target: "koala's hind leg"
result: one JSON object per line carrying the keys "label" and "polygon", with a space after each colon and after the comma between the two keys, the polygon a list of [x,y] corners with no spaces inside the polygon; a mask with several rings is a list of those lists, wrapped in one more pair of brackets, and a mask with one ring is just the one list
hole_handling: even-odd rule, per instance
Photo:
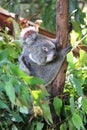
{"label": "koala's hind leg", "polygon": [[30,70],[31,66],[29,62],[26,62],[25,58],[26,59],[23,55],[22,57],[22,60],[26,67]]}
{"label": "koala's hind leg", "polygon": [[23,61],[23,55],[20,55],[18,58],[20,65],[20,69],[21,69],[26,73],[29,75],[30,75],[30,73],[29,69],[28,69]]}

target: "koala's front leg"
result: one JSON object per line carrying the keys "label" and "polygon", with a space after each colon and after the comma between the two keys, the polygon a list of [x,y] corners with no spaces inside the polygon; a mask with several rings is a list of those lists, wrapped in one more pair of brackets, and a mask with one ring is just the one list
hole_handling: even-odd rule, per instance
{"label": "koala's front leg", "polygon": [[68,44],[64,49],[63,48],[61,52],[62,56],[66,55],[65,56],[70,52],[72,48],[71,44]]}
{"label": "koala's front leg", "polygon": [[27,73],[31,76],[35,76],[35,72],[34,69],[31,64],[30,61],[29,57],[24,56],[23,55],[21,59],[22,61],[29,73]]}

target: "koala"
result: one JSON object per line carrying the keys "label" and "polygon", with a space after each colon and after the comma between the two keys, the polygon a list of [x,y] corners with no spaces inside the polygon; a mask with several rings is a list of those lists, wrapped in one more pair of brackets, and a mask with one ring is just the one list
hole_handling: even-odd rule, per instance
{"label": "koala", "polygon": [[[54,44],[53,43],[52,39],[50,39],[37,33],[33,28],[34,27],[30,28],[29,26],[29,30],[30,32],[26,31],[28,32],[24,34],[23,39],[23,53],[25,53],[25,50],[28,50],[28,55],[31,60],[35,63],[39,65],[44,65],[50,62],[55,58],[57,53],[56,52],[56,48]],[[33,33],[32,31],[33,30]],[[55,43],[55,40],[54,41]]]}
{"label": "koala", "polygon": [[23,42],[22,51],[21,55],[19,57],[20,67],[23,71],[29,75],[38,77],[42,79],[43,79],[45,87],[46,86],[48,86],[55,78],[60,69],[61,66],[67,54],[71,49],[72,48],[70,44],[68,44],[66,48],[62,49],[61,47],[56,44],[58,44],[57,41],[59,40],[55,39],[52,39],[42,35],[38,33],[34,27],[27,27],[29,28],[25,28],[21,33],[21,37]]}

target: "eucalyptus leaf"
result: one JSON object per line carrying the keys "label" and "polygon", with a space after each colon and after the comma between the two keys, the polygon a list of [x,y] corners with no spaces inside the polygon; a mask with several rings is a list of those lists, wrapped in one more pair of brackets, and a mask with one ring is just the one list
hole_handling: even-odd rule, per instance
{"label": "eucalyptus leaf", "polygon": [[4,91],[4,86],[3,82],[0,82],[0,92],[3,91]]}
{"label": "eucalyptus leaf", "polygon": [[82,108],[85,112],[87,115],[87,98],[82,98]]}
{"label": "eucalyptus leaf", "polygon": [[0,108],[7,110],[5,111],[10,111],[10,110],[7,104],[2,100],[0,100]]}
{"label": "eucalyptus leaf", "polygon": [[12,73],[15,75],[20,77],[21,79],[22,77],[25,82],[31,84],[29,85],[42,84],[45,82],[43,80],[37,77],[31,76],[30,76],[26,74],[20,69],[19,68],[17,65],[12,65],[11,68]]}
{"label": "eucalyptus leaf", "polygon": [[43,103],[41,106],[43,111],[43,115],[45,119],[48,123],[53,123],[52,117],[49,105],[47,103]]}
{"label": "eucalyptus leaf", "polygon": [[80,49],[80,54],[79,63],[81,64],[85,64],[87,60],[87,53],[85,51],[81,50]]}
{"label": "eucalyptus leaf", "polygon": [[21,105],[24,106],[29,107],[31,105],[31,101],[30,98],[31,100],[30,95],[28,89],[24,84],[22,87],[21,85],[20,91],[20,95],[18,99],[19,100]]}
{"label": "eucalyptus leaf", "polygon": [[10,100],[12,104],[15,104],[15,89],[14,88],[11,80],[10,79],[7,83],[6,81],[5,87],[6,93]]}
{"label": "eucalyptus leaf", "polygon": [[24,80],[31,85],[39,84],[43,84],[45,82],[43,80],[37,77],[31,76],[28,76],[24,77]]}
{"label": "eucalyptus leaf", "polygon": [[72,120],[70,119],[68,120],[69,126],[69,130],[76,130],[76,128],[73,124]]}
{"label": "eucalyptus leaf", "polygon": [[75,109],[74,97],[72,96],[70,99],[70,104],[72,115],[74,113]]}
{"label": "eucalyptus leaf", "polygon": [[18,129],[14,124],[12,127],[12,130],[18,130]]}
{"label": "eucalyptus leaf", "polygon": [[17,111],[15,114],[14,112],[12,119],[10,119],[14,122],[19,122],[17,123],[24,122],[22,117]]}
{"label": "eucalyptus leaf", "polygon": [[42,130],[42,129],[44,125],[44,123],[38,122],[37,122],[36,126],[36,130]]}
{"label": "eucalyptus leaf", "polygon": [[67,54],[67,60],[69,64],[69,67],[72,68],[75,66],[74,59],[72,52],[71,52]]}
{"label": "eucalyptus leaf", "polygon": [[75,113],[74,113],[72,117],[72,121],[75,127],[79,130],[81,130],[82,127],[82,130],[85,130],[82,120],[80,116],[81,115],[79,115]]}
{"label": "eucalyptus leaf", "polygon": [[24,114],[28,114],[29,112],[28,108],[26,106],[22,106],[21,108],[20,106],[20,112]]}
{"label": "eucalyptus leaf", "polygon": [[14,33],[15,39],[19,39],[20,31],[20,27],[18,23],[14,20],[11,21],[13,21]]}
{"label": "eucalyptus leaf", "polygon": [[71,76],[71,79],[70,79],[73,84],[74,85],[79,96],[83,96],[83,92],[81,87],[82,85],[82,81],[77,78],[73,76]]}
{"label": "eucalyptus leaf", "polygon": [[53,101],[54,108],[57,115],[60,116],[60,112],[62,107],[62,100],[60,98],[56,97],[55,97]]}
{"label": "eucalyptus leaf", "polygon": [[66,130],[67,129],[66,124],[67,123],[62,123],[60,126],[60,130]]}

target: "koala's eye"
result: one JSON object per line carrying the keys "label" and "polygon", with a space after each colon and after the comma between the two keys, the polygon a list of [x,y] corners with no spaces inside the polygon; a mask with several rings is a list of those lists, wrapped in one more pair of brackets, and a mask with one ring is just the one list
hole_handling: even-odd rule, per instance
{"label": "koala's eye", "polygon": [[43,45],[42,49],[47,52],[48,52],[48,48],[44,46]]}

